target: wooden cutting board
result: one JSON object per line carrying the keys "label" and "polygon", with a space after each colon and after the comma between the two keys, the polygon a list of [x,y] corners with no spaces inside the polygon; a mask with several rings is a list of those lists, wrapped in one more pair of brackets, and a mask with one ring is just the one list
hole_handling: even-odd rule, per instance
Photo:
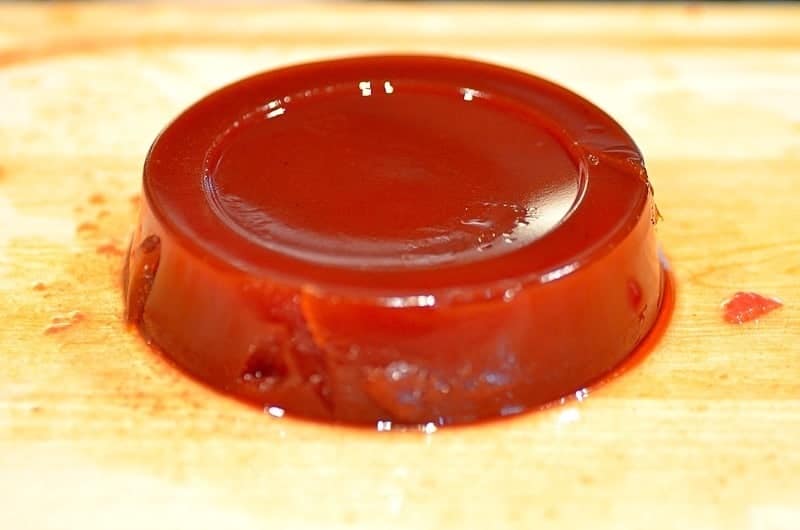
{"label": "wooden cutting board", "polygon": [[[373,5],[197,7],[0,5],[0,338],[0,528],[12,530],[87,529],[535,529],[800,529],[800,71],[800,9],[795,6],[621,6]],[[644,152],[664,220],[658,232],[677,276],[677,307],[666,337],[639,367],[581,401],[503,422],[426,434],[369,433],[268,417],[192,382],[140,343],[122,324],[118,278],[124,244],[135,220],[142,162],[153,137],[181,109],[211,89],[248,74],[291,62],[370,51],[437,52],[475,57],[529,70],[569,86],[612,113],[632,134]],[[739,289],[781,297],[786,306],[755,323],[734,327],[721,321],[720,302]]]}

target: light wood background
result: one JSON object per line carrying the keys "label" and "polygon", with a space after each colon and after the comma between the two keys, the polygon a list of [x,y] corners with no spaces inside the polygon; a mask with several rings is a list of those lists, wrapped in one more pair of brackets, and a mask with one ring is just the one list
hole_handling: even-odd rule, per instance
{"label": "light wood background", "polygon": [[[621,6],[357,5],[236,8],[26,4],[0,6],[0,528],[11,530],[90,529],[535,529],[800,529],[800,85],[800,8],[791,6]],[[177,112],[208,91],[247,74],[296,61],[376,51],[455,53],[519,67],[563,83],[605,108],[630,131],[644,151],[664,219],[659,235],[677,273],[678,297],[674,320],[662,342],[641,366],[580,402],[494,424],[422,434],[370,433],[271,418],[216,394],[175,371],[123,328],[118,280],[122,249],[134,221],[141,166],[151,140]],[[786,306],[756,323],[736,327],[722,323],[719,303],[739,289],[781,297]]]}

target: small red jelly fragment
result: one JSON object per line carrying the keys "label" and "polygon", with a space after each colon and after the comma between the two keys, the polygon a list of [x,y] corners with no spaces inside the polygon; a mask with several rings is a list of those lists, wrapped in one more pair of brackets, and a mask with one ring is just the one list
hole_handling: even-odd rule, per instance
{"label": "small red jelly fragment", "polygon": [[740,324],[757,319],[766,314],[776,309],[780,308],[783,304],[776,299],[765,297],[756,293],[750,292],[737,292],[733,297],[723,303],[724,319],[731,324]]}

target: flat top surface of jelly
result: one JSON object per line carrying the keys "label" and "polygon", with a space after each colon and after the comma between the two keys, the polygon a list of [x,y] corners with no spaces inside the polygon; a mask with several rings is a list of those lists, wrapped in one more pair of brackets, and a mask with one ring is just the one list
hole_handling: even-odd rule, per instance
{"label": "flat top surface of jelly", "polygon": [[360,58],[297,66],[255,76],[215,92],[186,111],[157,140],[145,166],[145,189],[156,216],[205,258],[255,274],[332,287],[368,288],[391,291],[446,288],[516,279],[547,281],[573,271],[626,235],[638,219],[649,192],[640,154],[626,133],[604,113],[572,93],[540,79],[503,68],[453,59],[397,56]]}

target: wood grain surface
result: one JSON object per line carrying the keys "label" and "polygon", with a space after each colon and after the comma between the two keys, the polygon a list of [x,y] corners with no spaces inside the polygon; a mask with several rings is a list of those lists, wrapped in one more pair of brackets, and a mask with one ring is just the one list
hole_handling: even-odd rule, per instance
{"label": "wood grain surface", "polygon": [[[800,529],[800,99],[800,8],[793,6],[621,6],[373,5],[198,7],[10,4],[0,6],[0,526],[9,530],[92,529],[538,529]],[[677,308],[665,338],[639,367],[580,401],[508,421],[425,434],[371,433],[272,418],[218,395],[180,374],[123,327],[118,282],[122,250],[135,219],[142,163],[151,140],[177,112],[208,91],[252,72],[303,60],[372,51],[437,52],[479,58],[528,70],[567,85],[606,109],[629,130],[644,152],[664,220],[658,232],[678,278]],[[739,289],[781,297],[786,307],[754,323],[735,327],[721,321],[720,302]]]}

